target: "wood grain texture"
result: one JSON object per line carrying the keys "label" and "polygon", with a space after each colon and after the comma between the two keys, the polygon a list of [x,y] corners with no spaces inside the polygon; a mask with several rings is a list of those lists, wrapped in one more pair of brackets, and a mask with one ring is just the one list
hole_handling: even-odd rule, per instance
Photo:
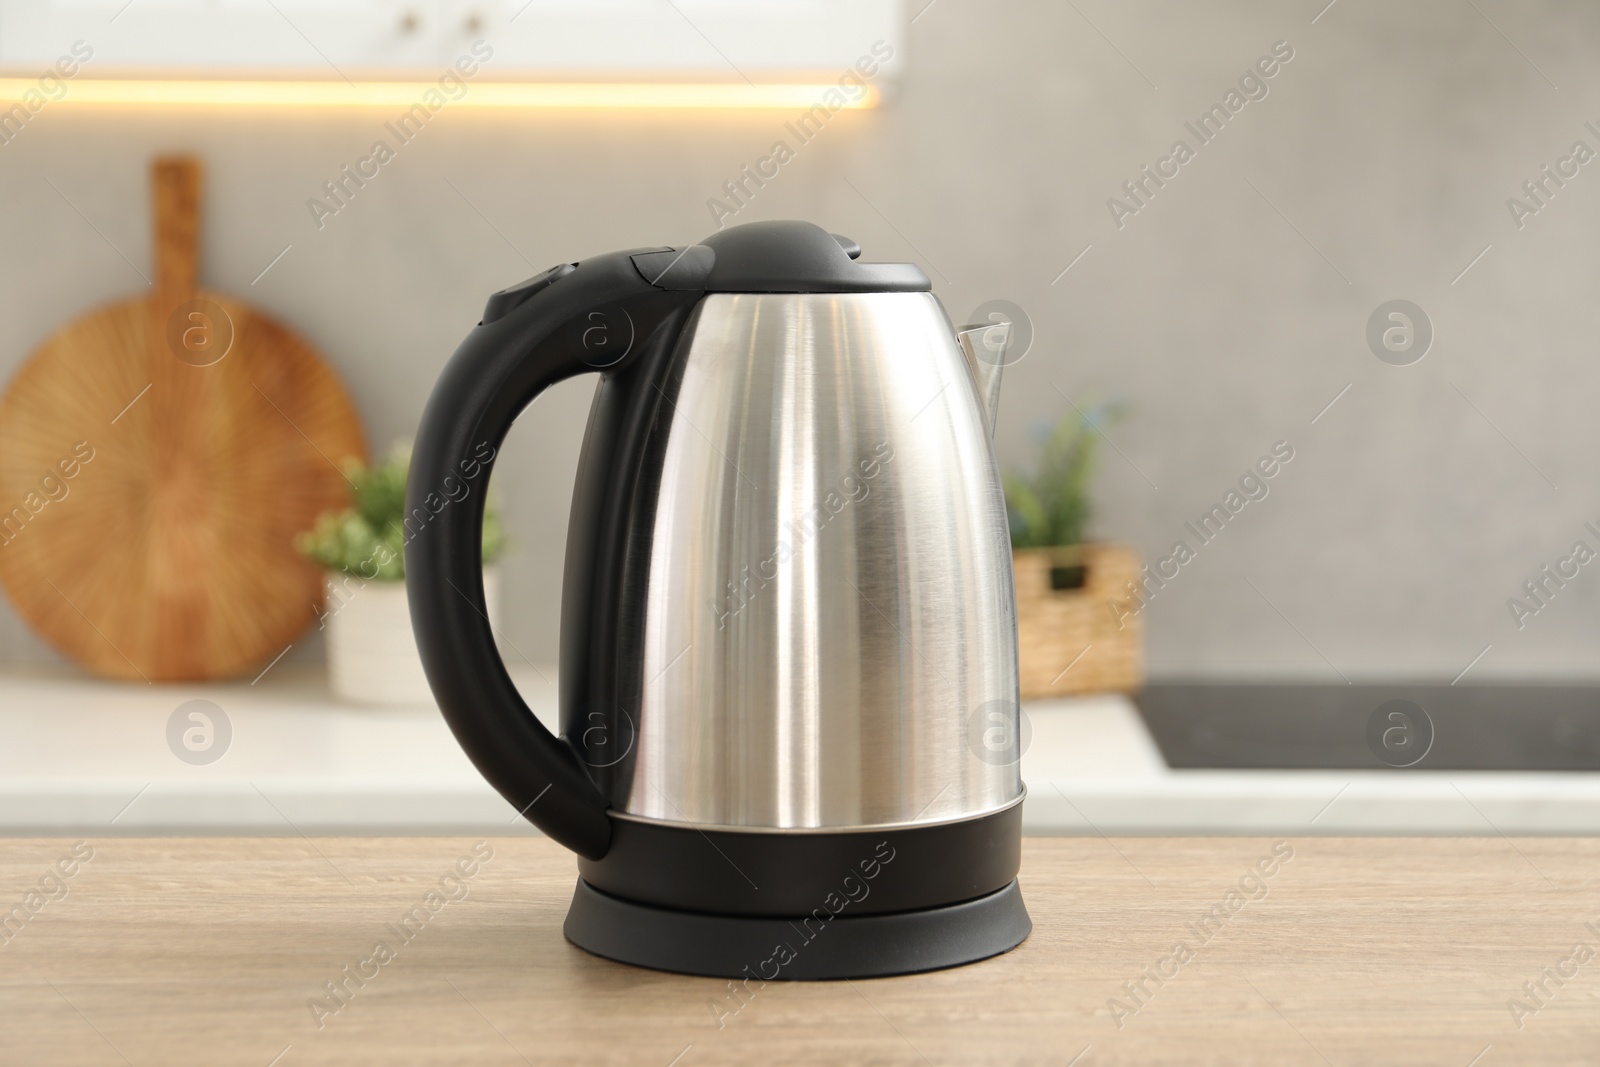
{"label": "wood grain texture", "polygon": [[[659,974],[591,958],[559,933],[576,873],[572,857],[544,838],[496,838],[459,901],[440,905],[404,944],[391,928],[475,847],[458,839],[96,839],[59,896],[0,936],[0,1061],[22,1064],[389,1065],[426,1064],[1056,1064],[1360,1064],[1593,1064],[1600,1055],[1600,958],[1586,963],[1518,1029],[1507,1002],[1580,943],[1599,944],[1600,841],[1588,839],[1300,839],[1262,882],[1266,892],[1228,912],[1230,892],[1274,850],[1272,840],[1056,838],[1025,841],[1022,882],[1036,930],[1014,953],[957,970],[895,979],[813,984],[768,983],[719,1029],[711,1004],[732,1005],[725,982]],[[73,842],[19,839],[0,843],[0,914],[24,901]],[[376,941],[391,943],[395,955],[318,1026],[309,1004],[347,966],[371,957]],[[1134,1003],[1126,988],[1183,940],[1194,952],[1119,1029],[1107,1002]],[[1215,907],[1229,915],[1204,937],[1196,933]]]}
{"label": "wood grain texture", "polygon": [[347,483],[337,464],[366,454],[360,423],[343,385],[312,348],[279,323],[234,298],[196,289],[201,174],[195,160],[158,159],[152,171],[155,275],[149,295],[89,312],[49,337],[15,375],[0,403],[0,581],[23,618],[56,648],[101,675],[138,681],[193,680],[233,676],[255,669],[284,649],[311,622],[322,596],[320,571],[296,554],[292,539],[322,512],[347,503]]}

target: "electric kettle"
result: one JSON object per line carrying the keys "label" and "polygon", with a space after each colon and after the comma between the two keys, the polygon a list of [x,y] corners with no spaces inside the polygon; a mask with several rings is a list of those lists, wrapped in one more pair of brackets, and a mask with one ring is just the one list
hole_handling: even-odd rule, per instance
{"label": "electric kettle", "polygon": [[[1032,929],[1018,887],[1022,797],[1015,597],[1004,498],[990,442],[1008,325],[953,328],[918,266],[859,262],[860,246],[806,222],[776,221],[729,227],[695,245],[638,249],[562,264],[489,298],[482,318],[447,364],[427,406],[415,445],[407,492],[407,586],[415,633],[432,690],[455,736],[484,777],[525,817],[578,855],[579,879],[565,926],[567,939],[598,956],[661,970],[758,981],[883,976],[955,966],[1013,949]],[[498,654],[483,602],[481,528],[488,475],[510,424],[550,384],[591,370],[600,374],[581,454],[566,552],[560,638],[560,737],[543,728],[521,699]]]}

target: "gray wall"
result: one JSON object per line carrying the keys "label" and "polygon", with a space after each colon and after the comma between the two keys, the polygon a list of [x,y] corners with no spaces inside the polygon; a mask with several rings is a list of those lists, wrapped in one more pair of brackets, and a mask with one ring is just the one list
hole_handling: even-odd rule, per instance
{"label": "gray wall", "polygon": [[[1038,330],[1032,353],[1009,371],[998,443],[1003,464],[1027,461],[1033,425],[1089,398],[1119,396],[1133,405],[1099,471],[1097,532],[1159,556],[1277,440],[1291,442],[1296,458],[1148,606],[1152,670],[1294,673],[1315,678],[1418,672],[1452,677],[1491,644],[1474,673],[1598,673],[1600,565],[1586,568],[1519,632],[1505,603],[1541,565],[1556,562],[1600,515],[1596,345],[1600,161],[1587,166],[1519,231],[1505,204],[1524,182],[1600,125],[1600,8],[1580,2],[1338,2],[1311,24],[1326,0],[1192,4],[938,0],[908,31],[909,76],[891,107],[839,115],[737,218],[806,217],[858,238],[871,258],[921,260],[954,318],[997,296],[1022,304]],[[128,263],[149,260],[145,165],[157,150],[191,149],[210,165],[203,272],[211,286],[247,296],[307,333],[349,381],[377,446],[413,429],[433,379],[490,291],[557,261],[622,247],[694,240],[710,230],[706,198],[779,135],[784,114],[445,113],[319,232],[304,203],[337,168],[365,153],[387,116],[380,112],[131,114],[50,107],[0,153],[0,371],[6,373],[63,320],[142,285]],[[496,480],[518,548],[508,567],[508,637],[533,661],[553,661],[565,515],[591,384],[580,380],[546,394],[518,425]],[[1290,41],[1295,58],[1120,230],[1105,201],[1158,157],[1277,40]],[[1426,359],[1402,368],[1379,362],[1363,338],[1368,315],[1393,297],[1421,304],[1437,332]],[[9,612],[0,614],[0,660],[31,663],[52,657]],[[250,282],[287,243],[293,248],[257,285]],[[103,240],[47,183],[53,181],[105,236]]]}

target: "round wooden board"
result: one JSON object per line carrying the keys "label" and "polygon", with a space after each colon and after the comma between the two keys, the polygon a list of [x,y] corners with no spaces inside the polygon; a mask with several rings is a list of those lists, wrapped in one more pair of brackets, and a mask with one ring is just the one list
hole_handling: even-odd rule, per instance
{"label": "round wooden board", "polygon": [[0,404],[0,582],[23,617],[52,645],[100,675],[153,682],[228,677],[262,667],[287,648],[313,618],[322,599],[321,571],[296,553],[292,539],[322,512],[348,504],[348,485],[339,467],[348,457],[367,458],[361,427],[345,388],[312,348],[283,326],[231,297],[194,289],[193,246],[198,200],[198,168],[186,160],[157,164],[158,272],[152,297],[106,306],[71,322],[44,342],[14,378]]}

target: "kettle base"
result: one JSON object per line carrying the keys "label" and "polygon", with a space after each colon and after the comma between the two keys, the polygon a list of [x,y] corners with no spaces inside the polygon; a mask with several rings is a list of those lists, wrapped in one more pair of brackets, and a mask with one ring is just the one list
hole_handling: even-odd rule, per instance
{"label": "kettle base", "polygon": [[702,914],[644,905],[599,891],[580,878],[564,927],[566,939],[596,956],[652,969],[701,976],[760,981],[865,978],[908,974],[960,966],[1010,951],[1028,937],[1032,928],[1017,881],[975,900],[914,911],[856,916],[832,915],[820,907],[813,915],[790,918]]}

